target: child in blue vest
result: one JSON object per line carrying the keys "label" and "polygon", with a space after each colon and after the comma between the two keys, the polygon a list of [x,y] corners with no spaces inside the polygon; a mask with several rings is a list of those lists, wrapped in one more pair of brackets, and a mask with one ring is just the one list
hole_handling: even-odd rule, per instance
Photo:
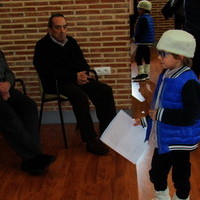
{"label": "child in blue vest", "polygon": [[154,24],[152,16],[150,15],[152,7],[152,3],[146,0],[143,0],[138,3],[137,9],[138,7],[138,14],[139,14],[135,27],[134,36],[133,40],[138,47],[137,48],[135,58],[138,70],[138,74],[137,76],[132,78],[134,82],[135,81],[140,81],[144,80],[149,79],[150,63],[150,46],[152,46],[154,42],[155,38],[154,28]]}
{"label": "child in blue vest", "polygon": [[155,150],[152,159],[151,168],[149,172],[151,181],[154,185],[156,198],[153,200],[171,200],[167,184],[167,179],[170,169],[172,169],[172,178],[176,192],[173,197],[173,200],[189,200],[190,186],[189,178],[191,173],[190,152],[196,149],[200,140],[200,84],[196,76],[190,67],[192,64],[192,58],[193,58],[196,45],[196,41],[192,35],[182,30],[169,30],[163,34],[157,45],[158,53],[158,58],[163,68],[163,72],[160,74],[155,91],[151,107],[149,111],[149,116],[145,118],[137,119],[135,125],[142,124],[143,126],[147,126],[147,132],[146,139]]}

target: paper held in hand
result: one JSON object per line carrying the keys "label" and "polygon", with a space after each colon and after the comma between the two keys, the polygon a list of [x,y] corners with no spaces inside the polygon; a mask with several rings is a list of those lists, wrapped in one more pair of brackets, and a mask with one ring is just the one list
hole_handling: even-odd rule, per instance
{"label": "paper held in hand", "polygon": [[133,126],[134,122],[134,120],[127,114],[122,110],[120,110],[116,116],[111,122],[104,132],[100,138],[102,141],[114,150],[130,161],[135,164],[137,164],[137,162],[143,153],[147,146],[147,142],[144,142],[146,129],[141,126],[141,125],[137,126]]}

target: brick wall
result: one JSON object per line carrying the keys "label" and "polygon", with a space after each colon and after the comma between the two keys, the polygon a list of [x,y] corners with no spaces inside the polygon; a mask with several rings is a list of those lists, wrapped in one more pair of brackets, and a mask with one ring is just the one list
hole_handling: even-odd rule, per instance
{"label": "brick wall", "polygon": [[[91,67],[111,66],[112,75],[100,77],[103,82],[110,84],[113,88],[117,108],[127,109],[131,108],[131,98],[130,59],[129,16],[132,12],[131,3],[127,0],[12,0],[0,0],[0,47],[5,54],[9,65],[18,78],[22,78],[25,82],[28,94],[32,98],[39,104],[40,100],[40,95],[37,75],[32,63],[34,48],[36,41],[46,34],[47,20],[52,13],[61,12],[68,18],[68,34],[76,38],[83,51],[86,58]],[[156,26],[156,36],[159,37],[162,32],[167,28],[171,26],[171,20],[167,21],[161,16],[160,9],[166,1],[152,0],[153,6],[153,14]],[[49,104],[46,110],[53,110],[57,108],[53,104]],[[69,105],[65,109],[72,109]]]}

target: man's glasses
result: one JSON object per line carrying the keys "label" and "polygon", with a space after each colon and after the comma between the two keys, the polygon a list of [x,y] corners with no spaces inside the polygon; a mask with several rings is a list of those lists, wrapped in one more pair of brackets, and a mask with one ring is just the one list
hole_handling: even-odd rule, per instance
{"label": "man's glasses", "polygon": [[171,54],[171,53],[163,51],[158,51],[158,55],[162,58],[165,58],[166,56]]}

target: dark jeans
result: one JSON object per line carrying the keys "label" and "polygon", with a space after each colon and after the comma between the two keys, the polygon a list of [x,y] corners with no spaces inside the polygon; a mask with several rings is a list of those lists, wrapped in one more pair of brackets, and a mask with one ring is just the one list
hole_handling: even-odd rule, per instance
{"label": "dark jeans", "polygon": [[177,14],[174,14],[174,28],[176,29],[180,29],[185,30],[185,17]]}
{"label": "dark jeans", "polygon": [[101,82],[93,80],[91,80],[90,83],[80,86],[76,84],[70,83],[72,84],[60,84],[59,87],[60,93],[67,96],[73,108],[74,113],[76,117],[78,126],[80,130],[82,139],[85,143],[91,140],[97,136],[92,120],[90,113],[90,108],[88,98],[89,98],[94,105],[96,109],[96,113],[99,121],[99,127],[100,133],[101,135],[112,119],[115,117],[116,113],[115,105],[113,95],[112,88],[109,86]]}
{"label": "dark jeans", "polygon": [[146,45],[138,45],[136,52],[135,60],[137,64],[137,66],[139,66],[143,64],[143,60],[145,63],[146,64],[150,64],[150,47]]}
{"label": "dark jeans", "polygon": [[196,48],[193,60],[193,64],[191,68],[199,79],[200,73],[200,36],[196,37],[195,36],[196,42]]}
{"label": "dark jeans", "polygon": [[20,155],[22,159],[29,159],[38,154],[41,153],[40,142],[38,127],[38,117],[37,106],[35,102],[17,90],[14,89],[11,93],[11,97],[6,101],[0,96],[0,132],[5,138],[12,148]]}
{"label": "dark jeans", "polygon": [[170,170],[172,167],[172,179],[174,183],[174,186],[176,190],[176,194],[179,198],[184,199],[185,199],[189,196],[190,188],[190,183],[189,179],[191,174],[190,153],[189,151],[172,151],[168,153],[164,154],[158,154],[158,149],[155,149],[154,154],[152,159],[151,168],[149,172],[151,181],[154,185],[155,190],[157,191],[161,191],[166,189],[167,187],[167,178]]}

